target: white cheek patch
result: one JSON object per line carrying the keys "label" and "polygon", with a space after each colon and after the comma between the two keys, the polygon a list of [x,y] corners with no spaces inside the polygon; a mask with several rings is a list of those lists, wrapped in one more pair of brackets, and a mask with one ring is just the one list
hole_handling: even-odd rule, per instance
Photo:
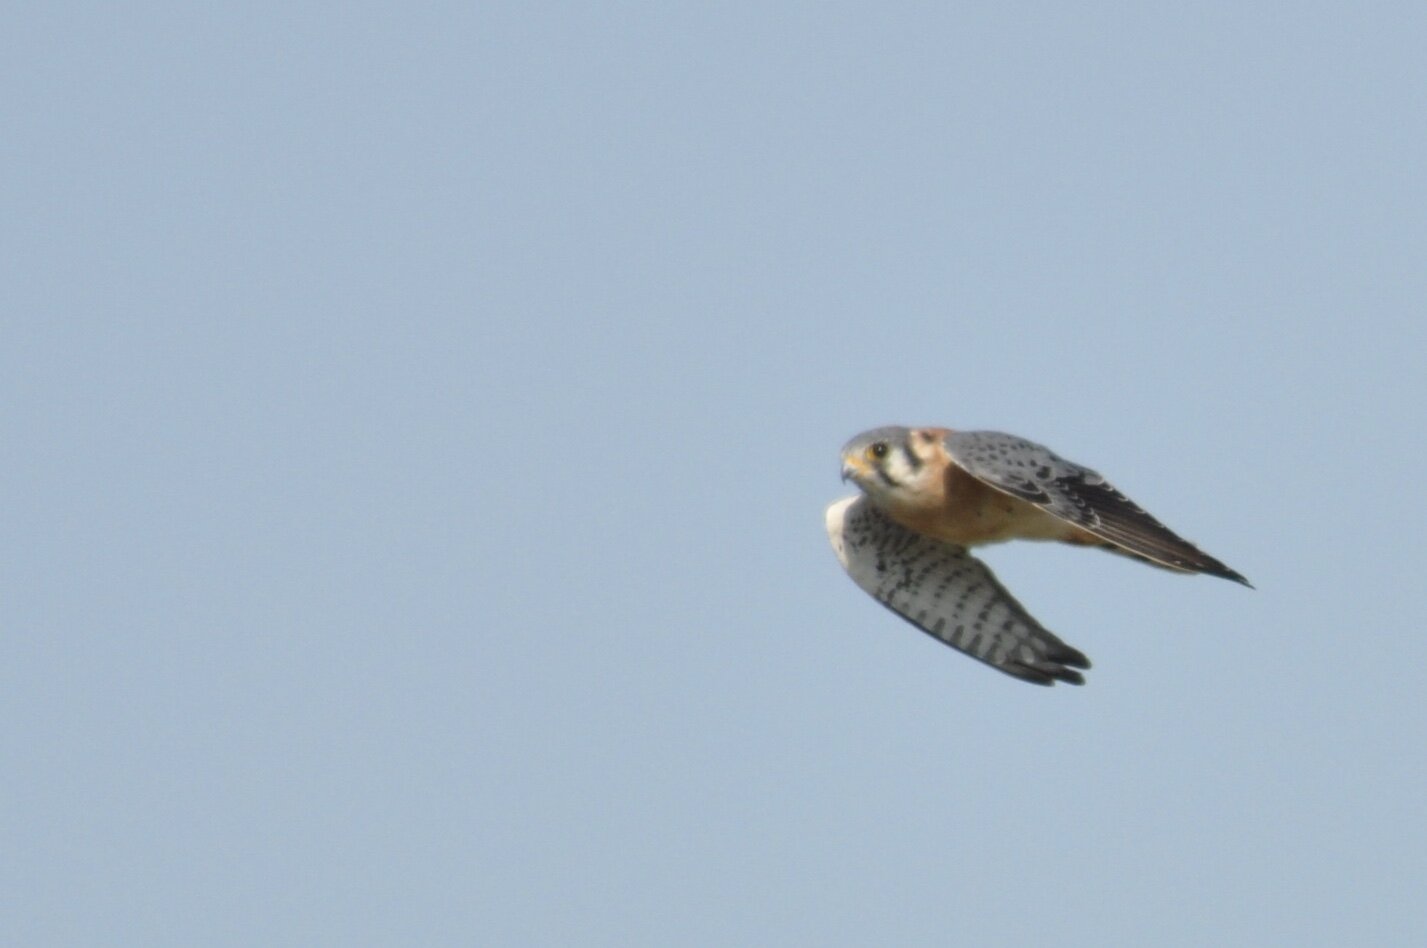
{"label": "white cheek patch", "polygon": [[888,476],[899,485],[904,485],[908,484],[916,479],[917,472],[908,461],[906,456],[902,451],[898,450],[889,453],[883,461],[883,468]]}
{"label": "white cheek patch", "polygon": [[932,472],[931,466],[909,455],[904,447],[891,450],[883,462],[883,469],[888,477],[895,482],[897,490],[916,490]]}

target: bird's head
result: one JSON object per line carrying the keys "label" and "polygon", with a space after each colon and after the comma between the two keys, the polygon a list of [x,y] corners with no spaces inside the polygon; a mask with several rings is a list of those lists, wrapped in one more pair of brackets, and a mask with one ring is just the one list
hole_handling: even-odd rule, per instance
{"label": "bird's head", "polygon": [[923,430],[889,426],[869,430],[854,437],[843,447],[841,455],[843,479],[852,481],[875,502],[883,506],[894,507],[908,500],[927,468],[933,437]]}

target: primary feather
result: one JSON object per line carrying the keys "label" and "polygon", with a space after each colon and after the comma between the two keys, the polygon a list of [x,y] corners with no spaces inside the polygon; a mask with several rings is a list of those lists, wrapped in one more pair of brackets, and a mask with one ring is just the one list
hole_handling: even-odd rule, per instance
{"label": "primary feather", "polygon": [[1036,505],[1049,513],[1127,551],[1175,569],[1208,574],[1250,585],[1243,576],[1175,534],[1107,481],[1100,473],[1062,458],[1042,445],[1008,434],[989,431],[949,432],[942,441],[953,462],[976,478],[1001,492]]}
{"label": "primary feather", "polygon": [[1089,669],[1089,659],[1039,624],[1000,584],[987,566],[961,547],[912,532],[893,522],[862,495],[841,500],[828,508],[826,518],[828,533],[837,556],[852,579],[876,600],[934,638],[1019,679],[1048,686],[1057,680],[1082,685],[1084,678],[1076,669]]}

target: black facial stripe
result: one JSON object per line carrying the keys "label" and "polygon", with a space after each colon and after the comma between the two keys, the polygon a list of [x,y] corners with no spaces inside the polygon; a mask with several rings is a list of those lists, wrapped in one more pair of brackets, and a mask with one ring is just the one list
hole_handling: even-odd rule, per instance
{"label": "black facial stripe", "polygon": [[875,468],[878,477],[887,485],[894,488],[899,486],[898,482],[893,479],[887,472],[884,466],[879,464]]}
{"label": "black facial stripe", "polygon": [[905,443],[900,446],[900,450],[905,459],[910,469],[914,472],[918,471],[924,464],[922,459],[918,457],[912,449],[910,443]]}

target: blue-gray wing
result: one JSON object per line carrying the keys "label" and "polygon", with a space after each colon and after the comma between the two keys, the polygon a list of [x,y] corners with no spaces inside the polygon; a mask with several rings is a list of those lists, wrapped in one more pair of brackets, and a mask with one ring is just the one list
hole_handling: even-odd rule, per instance
{"label": "blue-gray wing", "polygon": [[1048,513],[1124,550],[1173,569],[1210,574],[1249,585],[1244,577],[1174,533],[1113,486],[1098,472],[1067,460],[1043,446],[1012,435],[989,431],[947,433],[943,443],[952,461],[979,480],[1000,491],[1039,506]]}
{"label": "blue-gray wing", "polygon": [[936,639],[1017,678],[1045,686],[1060,681],[1083,685],[1083,676],[1074,668],[1089,669],[1088,659],[1043,627],[1002,587],[988,568],[962,548],[912,532],[893,522],[861,495],[834,503],[827,511],[827,530],[837,556],[852,579],[879,602]]}

